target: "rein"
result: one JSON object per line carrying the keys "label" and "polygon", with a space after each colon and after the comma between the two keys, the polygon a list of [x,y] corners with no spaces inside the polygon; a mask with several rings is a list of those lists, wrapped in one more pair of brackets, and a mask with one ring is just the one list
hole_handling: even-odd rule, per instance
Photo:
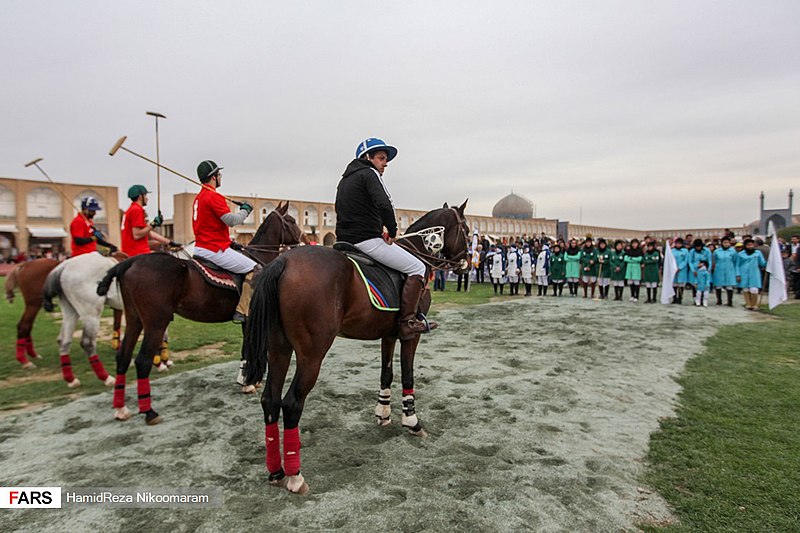
{"label": "rein", "polygon": [[[395,243],[414,255],[433,270],[442,270],[451,267],[463,267],[467,256],[467,233],[465,229],[465,221],[460,215],[457,209],[450,208],[456,216],[457,224],[461,236],[464,240],[464,250],[463,248],[464,257],[460,259],[448,259],[439,255],[435,255],[424,252],[409,242],[404,242],[398,239]],[[411,236],[422,238],[418,235],[413,233],[406,236],[410,238]]]}

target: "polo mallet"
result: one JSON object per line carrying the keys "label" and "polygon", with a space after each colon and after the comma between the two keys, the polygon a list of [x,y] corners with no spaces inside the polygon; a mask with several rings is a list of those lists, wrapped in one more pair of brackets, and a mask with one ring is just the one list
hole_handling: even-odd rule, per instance
{"label": "polo mallet", "polygon": [[115,144],[108,153],[110,156],[114,156],[120,148],[121,149],[152,164],[188,181],[213,192],[217,193],[228,201],[239,206],[243,205],[243,203],[235,200],[198,181],[188,177],[164,165],[163,165],[127,148],[123,145],[127,138],[127,136],[122,136]]}
{"label": "polo mallet", "polygon": [[67,196],[63,191],[45,171],[39,166],[39,162],[40,162],[44,159],[40,157],[25,164],[25,167],[35,166],[46,178],[54,187],[61,195],[67,202],[70,206],[78,212],[81,212]]}
{"label": "polo mallet", "polygon": [[162,114],[157,112],[147,111],[146,114],[155,118],[156,147],[156,151],[157,173],[157,205],[158,213],[161,214],[160,203],[160,152],[159,141],[158,118],[166,118],[166,116]]}

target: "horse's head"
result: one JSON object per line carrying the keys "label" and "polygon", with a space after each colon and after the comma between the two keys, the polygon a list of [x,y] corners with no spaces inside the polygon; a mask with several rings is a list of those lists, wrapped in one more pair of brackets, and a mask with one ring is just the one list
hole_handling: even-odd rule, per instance
{"label": "horse's head", "polygon": [[297,224],[295,219],[288,212],[289,202],[284,203],[279,203],[278,207],[270,213],[261,224],[250,243],[251,246],[262,247],[265,249],[272,248],[277,251],[285,247],[296,245],[302,243],[308,243],[308,238],[302,230]]}
{"label": "horse's head", "polygon": [[468,199],[459,207],[450,207],[446,202],[442,208],[431,211],[422,217],[408,228],[407,233],[417,232],[426,228],[439,226],[444,228],[443,245],[440,253],[447,261],[451,269],[458,273],[465,272],[469,265],[468,257],[469,231],[464,214]]}

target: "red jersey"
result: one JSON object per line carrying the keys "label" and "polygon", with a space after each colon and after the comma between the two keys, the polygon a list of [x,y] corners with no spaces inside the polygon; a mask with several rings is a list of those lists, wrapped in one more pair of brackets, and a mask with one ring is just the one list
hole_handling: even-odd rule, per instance
{"label": "red jersey", "polygon": [[87,244],[77,244],[74,239],[77,238],[91,238],[95,230],[92,221],[80,213],[71,221],[70,228],[72,252],[73,257],[87,253],[93,252],[97,250],[97,246],[94,240]]}
{"label": "red jersey", "polygon": [[136,202],[132,202],[132,204],[124,214],[121,223],[121,251],[125,253],[130,257],[151,252],[149,245],[147,236],[140,239],[135,239],[133,233],[133,228],[141,228],[147,226],[146,216],[143,207]]}
{"label": "red jersey", "polygon": [[195,245],[213,252],[224,251],[229,247],[231,241],[228,226],[222,221],[220,217],[230,212],[225,200],[221,195],[204,187],[194,200],[192,220],[195,237]]}

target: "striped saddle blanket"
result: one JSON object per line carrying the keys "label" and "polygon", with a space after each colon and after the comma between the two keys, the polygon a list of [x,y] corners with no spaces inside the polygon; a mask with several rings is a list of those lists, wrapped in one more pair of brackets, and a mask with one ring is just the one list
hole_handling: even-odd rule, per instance
{"label": "striped saddle blanket", "polygon": [[403,285],[405,281],[405,276],[399,272],[388,268],[376,262],[371,258],[360,251],[349,243],[338,242],[333,245],[333,248],[343,253],[352,261],[364,284],[372,305],[378,310],[394,312],[398,311],[400,306],[400,297]]}
{"label": "striped saddle blanket", "polygon": [[189,263],[193,267],[197,270],[208,284],[214,287],[235,291],[240,294],[242,284],[244,279],[244,275],[236,274],[221,269],[212,263],[197,256],[193,256]]}

